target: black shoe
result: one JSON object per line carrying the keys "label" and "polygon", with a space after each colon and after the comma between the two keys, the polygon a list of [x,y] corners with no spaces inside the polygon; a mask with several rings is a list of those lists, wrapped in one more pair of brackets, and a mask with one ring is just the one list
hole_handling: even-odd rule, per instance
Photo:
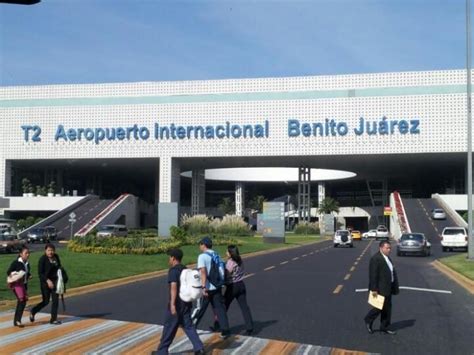
{"label": "black shoe", "polygon": [[204,349],[202,349],[193,353],[196,355],[204,355],[205,353]]}
{"label": "black shoe", "polygon": [[20,322],[14,321],[14,323],[13,323],[15,327],[24,328],[24,325]]}
{"label": "black shoe", "polygon": [[365,325],[367,330],[369,334],[373,334],[373,332],[372,323],[365,322]]}
{"label": "black shoe", "polygon": [[396,335],[396,331],[391,330],[387,329],[380,329],[381,332],[389,335]]}
{"label": "black shoe", "polygon": [[32,313],[30,313],[29,318],[30,322],[34,322],[35,320],[35,315]]}
{"label": "black shoe", "polygon": [[58,320],[50,320],[49,324],[50,323],[51,324],[58,325],[62,324],[62,322]]}

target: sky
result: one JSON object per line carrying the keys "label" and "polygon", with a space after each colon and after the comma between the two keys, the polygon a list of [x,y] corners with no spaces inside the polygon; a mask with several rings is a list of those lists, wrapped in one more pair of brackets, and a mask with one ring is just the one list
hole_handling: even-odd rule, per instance
{"label": "sky", "polygon": [[241,0],[237,1],[217,0],[42,0],[40,4],[29,6],[0,4],[0,86],[152,81],[164,81],[297,76],[451,69],[461,69],[466,67],[465,0]]}

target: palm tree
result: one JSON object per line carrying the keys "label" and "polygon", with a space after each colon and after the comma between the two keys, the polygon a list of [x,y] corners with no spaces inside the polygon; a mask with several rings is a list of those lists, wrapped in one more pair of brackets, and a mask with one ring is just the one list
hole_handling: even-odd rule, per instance
{"label": "palm tree", "polygon": [[330,214],[333,212],[339,213],[339,203],[334,199],[330,197],[327,197],[322,200],[319,208],[318,211],[321,214]]}

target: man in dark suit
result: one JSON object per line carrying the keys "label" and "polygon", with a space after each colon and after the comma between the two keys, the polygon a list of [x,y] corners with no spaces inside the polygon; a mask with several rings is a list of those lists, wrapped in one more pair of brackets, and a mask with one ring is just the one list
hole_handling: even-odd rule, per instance
{"label": "man in dark suit", "polygon": [[369,269],[369,292],[371,292],[373,296],[381,295],[385,297],[382,311],[374,307],[370,310],[364,318],[367,330],[371,335],[373,332],[373,323],[378,316],[381,315],[381,325],[380,330],[384,333],[393,335],[397,333],[389,328],[391,321],[391,296],[399,293],[399,288],[397,274],[389,255],[391,251],[391,246],[389,241],[382,241],[379,245],[379,251],[371,257]]}

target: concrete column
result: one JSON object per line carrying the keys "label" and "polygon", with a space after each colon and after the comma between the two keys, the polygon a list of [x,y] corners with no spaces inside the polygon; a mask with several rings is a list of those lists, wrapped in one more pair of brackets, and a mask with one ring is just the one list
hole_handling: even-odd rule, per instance
{"label": "concrete column", "polygon": [[235,185],[235,214],[238,216],[243,217],[244,209],[245,208],[244,204],[245,194],[245,186],[243,182],[236,182]]}
{"label": "concrete column", "polygon": [[180,166],[179,161],[170,157],[160,157],[159,176],[159,192],[158,215],[158,235],[165,237],[170,237],[170,232],[169,231],[170,227],[178,225],[179,198],[180,196]]}
{"label": "concrete column", "polygon": [[205,205],[205,170],[201,169],[197,170],[192,170],[192,190],[191,207],[191,211],[192,215],[201,214],[199,213],[204,213]]}
{"label": "concrete column", "polygon": [[326,196],[325,195],[325,183],[323,182],[319,182],[318,185],[318,206],[320,209],[322,201],[324,200]]}
{"label": "concrete column", "polygon": [[11,188],[12,170],[11,161],[5,160],[0,158],[0,196],[11,196]]}
{"label": "concrete column", "polygon": [[180,194],[180,166],[179,161],[170,157],[160,157],[159,178],[159,202],[179,202]]}

